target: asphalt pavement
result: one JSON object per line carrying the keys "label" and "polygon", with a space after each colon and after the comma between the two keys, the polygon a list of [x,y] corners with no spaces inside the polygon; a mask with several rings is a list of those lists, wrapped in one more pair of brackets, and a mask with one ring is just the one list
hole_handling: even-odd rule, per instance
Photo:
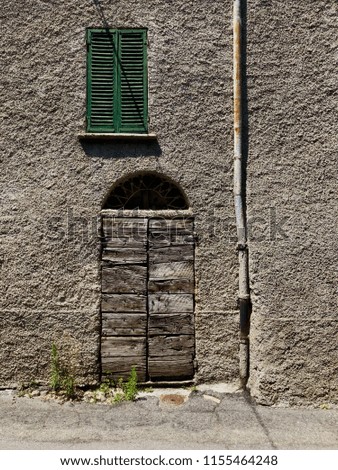
{"label": "asphalt pavement", "polygon": [[295,449],[338,449],[338,409],[265,407],[256,404],[244,392],[224,393],[221,387],[202,387],[198,392],[184,389],[158,389],[139,395],[135,402],[124,402],[112,405],[97,403],[73,402],[58,403],[40,396],[32,398],[18,396],[12,391],[0,391],[0,449],[51,449],[122,449],[154,450],[159,449],[196,450],[221,449],[274,449],[278,450]]}

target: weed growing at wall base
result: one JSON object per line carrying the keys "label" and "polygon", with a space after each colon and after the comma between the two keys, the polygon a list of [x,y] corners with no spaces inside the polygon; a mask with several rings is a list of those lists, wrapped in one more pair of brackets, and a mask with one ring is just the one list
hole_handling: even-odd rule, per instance
{"label": "weed growing at wall base", "polygon": [[127,382],[122,384],[122,388],[124,392],[126,401],[134,401],[138,393],[137,380],[137,375],[135,366],[133,367],[132,367],[130,375],[127,381]]}
{"label": "weed growing at wall base", "polygon": [[56,399],[59,403],[63,403],[67,400],[72,400],[83,401],[91,403],[103,403],[107,405],[113,405],[122,402],[135,400],[138,394],[138,381],[136,367],[132,367],[128,378],[125,382],[123,378],[119,378],[117,382],[107,376],[96,389],[90,388],[85,391],[82,386],[77,388],[74,377],[62,363],[57,346],[53,342],[51,350],[50,377],[49,384],[49,391],[35,382],[31,382],[28,384],[22,384],[17,393],[18,397],[24,397],[34,398],[40,396],[47,400],[52,399]]}
{"label": "weed growing at wall base", "polygon": [[59,354],[56,346],[53,342],[51,352],[51,367],[50,382],[50,386],[53,391],[62,393],[69,399],[75,397],[75,380],[73,376],[68,372],[66,368],[61,368],[60,363]]}

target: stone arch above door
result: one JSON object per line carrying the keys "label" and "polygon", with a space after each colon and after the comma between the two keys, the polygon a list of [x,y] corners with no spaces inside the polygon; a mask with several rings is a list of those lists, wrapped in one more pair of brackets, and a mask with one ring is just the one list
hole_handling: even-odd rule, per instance
{"label": "stone arch above door", "polygon": [[[194,218],[189,210],[145,210],[124,210],[118,208],[102,210],[102,288],[101,307],[102,319],[101,356],[102,374],[108,374],[114,378],[129,376],[132,366],[136,366],[139,381],[169,380],[176,381],[191,379],[194,374],[195,342],[194,321],[194,248],[195,244],[194,227]],[[186,199],[178,187],[173,186],[183,199],[186,207]],[[116,185],[112,192],[116,191],[121,185]]]}

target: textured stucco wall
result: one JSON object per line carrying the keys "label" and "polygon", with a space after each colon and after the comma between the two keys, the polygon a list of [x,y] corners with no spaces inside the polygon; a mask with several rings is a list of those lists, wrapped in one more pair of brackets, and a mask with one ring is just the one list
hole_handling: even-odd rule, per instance
{"label": "textured stucco wall", "polygon": [[[51,342],[61,345],[63,358],[69,357],[80,383],[97,380],[99,340],[100,279],[98,239],[95,233],[95,219],[110,188],[117,179],[138,170],[154,170],[167,175],[179,183],[188,196],[196,218],[196,230],[200,238],[196,253],[196,328],[198,380],[233,380],[237,378],[238,360],[237,264],[233,241],[229,241],[226,218],[233,217],[232,198],[232,67],[231,0],[153,0],[99,1],[87,0],[17,1],[5,0],[2,5],[3,51],[1,58],[4,89],[2,98],[1,215],[1,248],[0,387],[33,380],[48,380]],[[150,131],[158,134],[158,143],[80,143],[76,134],[84,128],[86,59],[85,27],[106,25],[113,27],[149,27],[149,99]]]}
{"label": "textured stucco wall", "polygon": [[335,24],[338,4],[333,0],[249,0],[247,14],[248,23],[247,52],[249,129],[248,184],[248,217],[253,222],[250,244],[250,273],[253,308],[251,330],[251,377],[249,383],[252,395],[264,403],[322,403],[338,401],[337,254],[337,170],[336,93]]}
{"label": "textured stucco wall", "polygon": [[[137,170],[155,170],[177,181],[188,196],[195,215],[199,242],[196,252],[196,342],[199,367],[196,379],[234,381],[238,376],[237,261],[231,227],[233,219],[232,190],[232,0],[120,0],[38,0],[34,2],[5,0],[2,5],[3,47],[1,62],[3,77],[1,151],[1,196],[0,387],[34,380],[48,380],[51,343],[56,341],[82,383],[98,378],[100,286],[99,241],[95,232],[96,219],[107,193],[116,180]],[[249,227],[250,284],[253,304],[250,340],[250,391],[261,403],[321,403],[337,401],[337,188],[335,116],[335,94],[334,23],[337,9],[334,0],[242,0],[247,6],[247,64],[248,126],[247,208]],[[108,25],[112,27],[149,27],[149,97],[150,130],[158,135],[158,143],[81,143],[76,136],[83,129],[85,108],[85,27]]]}

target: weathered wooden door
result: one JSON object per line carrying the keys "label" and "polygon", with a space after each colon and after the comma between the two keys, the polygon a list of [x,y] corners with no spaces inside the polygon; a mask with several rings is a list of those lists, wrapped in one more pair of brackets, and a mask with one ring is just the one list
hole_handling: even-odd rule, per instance
{"label": "weathered wooden door", "polygon": [[102,280],[102,327],[101,350],[102,373],[118,377],[127,377],[135,364],[139,381],[154,380],[181,380],[191,378],[194,372],[195,339],[194,334],[194,251],[193,218],[182,218],[168,219],[160,218],[121,218],[104,215],[103,220]]}

